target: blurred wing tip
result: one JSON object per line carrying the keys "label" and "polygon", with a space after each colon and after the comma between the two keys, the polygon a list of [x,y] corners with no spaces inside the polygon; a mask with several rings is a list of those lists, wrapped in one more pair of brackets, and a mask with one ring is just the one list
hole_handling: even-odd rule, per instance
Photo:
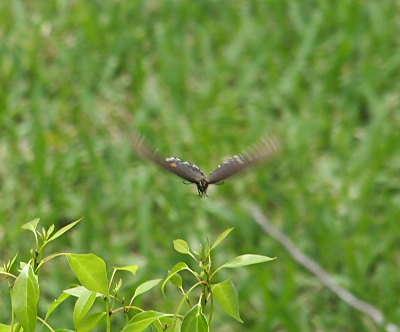
{"label": "blurred wing tip", "polygon": [[255,143],[250,147],[249,152],[244,152],[248,159],[252,161],[256,161],[265,158],[275,156],[282,150],[283,145],[278,135],[270,134],[262,137],[259,141]]}
{"label": "blurred wing tip", "polygon": [[131,139],[132,145],[134,149],[138,155],[139,156],[143,158],[149,158],[151,159],[156,151],[156,150],[151,147],[147,144],[146,145],[146,140],[145,136],[139,133],[135,132],[133,134]]}

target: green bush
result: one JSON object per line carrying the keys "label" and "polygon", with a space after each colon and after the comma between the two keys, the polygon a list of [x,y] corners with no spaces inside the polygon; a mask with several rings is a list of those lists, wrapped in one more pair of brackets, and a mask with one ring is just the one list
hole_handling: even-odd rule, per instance
{"label": "green bush", "polygon": [[[218,237],[211,246],[209,242],[197,252],[192,253],[184,240],[174,240],[174,246],[176,251],[190,256],[196,263],[200,271],[196,272],[183,262],[177,263],[172,269],[162,284],[161,289],[164,294],[166,284],[170,282],[182,292],[182,299],[176,309],[175,314],[168,314],[152,310],[146,310],[133,304],[136,297],[150,290],[160,283],[161,279],[150,280],[139,285],[128,302],[120,293],[122,278],[115,282],[114,278],[117,271],[127,271],[135,275],[138,269],[137,265],[114,268],[110,279],[108,278],[106,264],[101,258],[93,254],[83,254],[57,253],[44,257],[44,247],[76,225],[80,220],[73,222],[54,233],[54,224],[46,231],[43,227],[41,232],[37,230],[39,219],[35,219],[22,227],[33,232],[36,242],[36,247],[30,251],[32,256],[28,263],[20,262],[20,272],[18,276],[11,274],[17,255],[0,269],[0,274],[4,275],[9,285],[12,311],[10,320],[12,325],[0,324],[0,331],[17,332],[22,330],[28,332],[34,332],[38,320],[50,331],[70,331],[61,326],[51,327],[47,320],[54,310],[64,302],[70,295],[77,298],[73,311],[70,315],[72,319],[75,330],[81,332],[90,331],[97,326],[104,331],[111,331],[111,320],[115,314],[122,314],[126,317],[125,325],[112,330],[127,332],[141,332],[150,324],[155,331],[164,331],[168,330],[185,332],[206,331],[210,328],[215,300],[226,313],[240,322],[238,299],[236,288],[230,278],[222,282],[216,283],[210,283],[217,272],[223,268],[232,268],[265,262],[272,259],[265,256],[255,255],[245,255],[239,256],[215,269],[211,259],[211,253],[225,238],[233,229],[229,229]],[[40,300],[39,271],[43,266],[55,258],[65,256],[73,273],[79,281],[81,285],[63,290],[59,297],[50,305],[44,318],[37,316],[37,307]],[[184,270],[189,271],[196,282],[186,292],[183,287],[183,282],[179,272]],[[101,299],[104,307],[101,311],[90,312],[97,298]],[[191,293],[197,288],[202,288],[198,299]],[[208,304],[210,308],[208,318],[204,315]],[[189,308],[185,314],[181,314],[186,303]],[[66,324],[66,316],[61,324]],[[9,281],[15,279],[14,283]]]}

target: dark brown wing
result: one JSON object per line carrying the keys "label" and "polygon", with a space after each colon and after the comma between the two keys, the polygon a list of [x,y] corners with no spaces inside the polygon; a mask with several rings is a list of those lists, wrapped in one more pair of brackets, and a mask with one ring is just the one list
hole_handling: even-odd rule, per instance
{"label": "dark brown wing", "polygon": [[134,134],[132,140],[132,144],[135,150],[141,158],[146,158],[151,160],[160,166],[169,171],[190,182],[195,183],[205,179],[203,172],[194,164],[186,162],[182,162],[180,159],[173,157],[162,158],[157,154],[156,150],[151,147],[145,140],[145,137],[139,134]]}
{"label": "dark brown wing", "polygon": [[227,161],[220,164],[217,169],[210,173],[208,180],[208,184],[213,184],[221,181],[229,177],[242,171],[251,165],[257,162],[262,159],[269,158],[275,155],[279,152],[281,148],[281,144],[279,140],[276,136],[266,136],[258,142],[251,147],[249,153],[244,153],[244,157],[240,155],[235,155]]}

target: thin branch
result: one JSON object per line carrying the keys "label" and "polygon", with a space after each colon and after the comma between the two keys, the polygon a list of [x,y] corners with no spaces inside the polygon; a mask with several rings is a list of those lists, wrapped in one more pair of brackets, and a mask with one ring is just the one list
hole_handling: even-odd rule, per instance
{"label": "thin branch", "polygon": [[317,277],[320,281],[340,298],[349,305],[367,315],[378,325],[384,328],[387,332],[400,332],[400,328],[396,325],[392,323],[386,323],[386,320],[382,312],[373,306],[359,299],[351,293],[346,290],[335,283],[328,273],[324,270],[314,261],[301,252],[286,235],[272,225],[257,206],[253,205],[251,209],[254,220],[261,226],[261,228],[271,236],[280,242],[294,259]]}

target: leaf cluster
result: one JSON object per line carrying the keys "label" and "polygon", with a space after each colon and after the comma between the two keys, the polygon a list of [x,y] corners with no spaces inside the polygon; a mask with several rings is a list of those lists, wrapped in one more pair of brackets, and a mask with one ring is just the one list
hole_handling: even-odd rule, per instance
{"label": "leaf cluster", "polygon": [[[234,228],[229,229],[224,232],[210,245],[208,238],[206,245],[197,251],[191,252],[186,241],[182,240],[174,240],[174,247],[178,252],[189,255],[195,260],[200,270],[196,272],[183,262],[178,263],[172,268],[167,277],[161,284],[161,291],[165,296],[165,286],[169,281],[180,290],[183,296],[174,314],[164,313],[153,310],[147,310],[134,305],[134,300],[140,295],[150,290],[159,284],[163,280],[157,279],[147,281],[138,286],[127,302],[120,292],[123,283],[122,278],[115,282],[115,276],[118,271],[127,271],[134,275],[138,269],[137,265],[114,267],[110,278],[108,278],[106,264],[101,258],[93,254],[54,253],[44,257],[44,249],[47,244],[61,236],[80,221],[80,219],[62,228],[54,234],[54,225],[40,231],[36,228],[39,222],[38,218],[25,224],[21,227],[34,233],[36,247],[30,250],[31,258],[28,262],[20,262],[19,275],[14,275],[11,271],[16,261],[17,255],[0,269],[0,274],[5,276],[10,290],[10,298],[12,310],[10,325],[0,324],[0,332],[6,331],[17,332],[21,331],[34,332],[38,321],[51,332],[64,332],[71,331],[64,328],[54,328],[48,323],[48,319],[55,309],[71,296],[77,298],[73,309],[72,318],[75,331],[80,332],[90,331],[96,327],[104,325],[107,332],[111,331],[111,320],[114,315],[122,313],[125,317],[125,324],[120,331],[127,332],[141,332],[149,326],[155,331],[209,331],[214,307],[214,299],[228,315],[240,322],[238,298],[237,292],[231,278],[219,283],[210,283],[214,276],[223,268],[231,268],[270,261],[270,257],[255,255],[245,255],[237,257],[215,269],[212,264],[211,253],[226,237]],[[38,303],[40,299],[39,270],[46,263],[59,256],[66,257],[72,272],[79,281],[79,286],[64,289],[57,299],[52,302],[43,318],[38,315]],[[195,283],[185,292],[182,279],[178,272],[188,270],[195,278]],[[190,297],[192,290],[201,287],[201,293],[196,303],[192,304]],[[103,303],[103,309],[99,311],[92,310],[95,301]],[[208,318],[204,314],[209,302],[210,306]],[[185,313],[183,308],[184,303],[188,304],[188,309]]]}

